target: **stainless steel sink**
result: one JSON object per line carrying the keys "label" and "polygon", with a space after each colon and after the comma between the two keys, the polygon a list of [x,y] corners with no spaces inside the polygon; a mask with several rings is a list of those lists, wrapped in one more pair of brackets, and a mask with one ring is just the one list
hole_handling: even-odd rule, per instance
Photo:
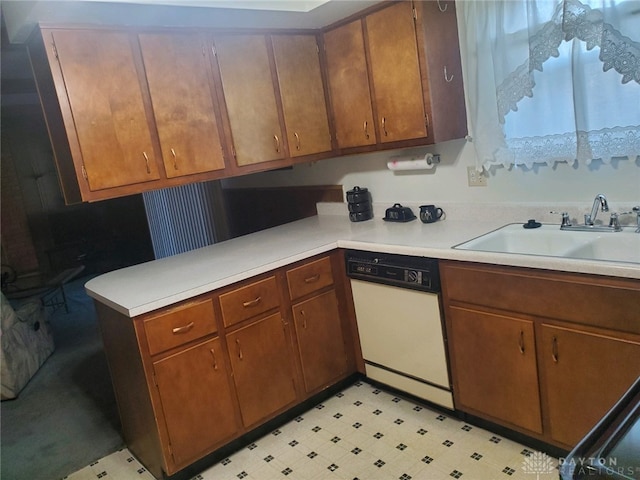
{"label": "stainless steel sink", "polygon": [[634,232],[634,227],[625,227],[619,232],[592,232],[560,230],[560,225],[543,225],[539,228],[525,229],[522,224],[510,224],[501,228],[453,247],[457,249],[503,253],[547,256],[607,261],[640,263],[640,234]]}

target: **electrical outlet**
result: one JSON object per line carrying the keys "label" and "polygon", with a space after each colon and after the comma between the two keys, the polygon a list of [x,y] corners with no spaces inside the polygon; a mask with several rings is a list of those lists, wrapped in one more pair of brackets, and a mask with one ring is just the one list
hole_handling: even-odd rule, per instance
{"label": "electrical outlet", "polygon": [[482,172],[478,172],[474,166],[467,166],[468,180],[468,186],[487,186],[487,178]]}

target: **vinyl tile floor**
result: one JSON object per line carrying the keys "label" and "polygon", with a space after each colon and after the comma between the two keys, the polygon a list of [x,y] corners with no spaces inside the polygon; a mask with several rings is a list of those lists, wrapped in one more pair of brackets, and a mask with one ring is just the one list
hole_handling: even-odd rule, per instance
{"label": "vinyl tile floor", "polygon": [[[549,480],[558,478],[557,459],[437,411],[387,392],[365,382],[360,381],[199,474],[192,480],[274,480],[278,479],[323,480],[410,480],[467,479],[490,480],[496,479]],[[153,476],[139,463],[127,449],[122,449],[67,477],[68,480],[133,479],[153,480]]]}

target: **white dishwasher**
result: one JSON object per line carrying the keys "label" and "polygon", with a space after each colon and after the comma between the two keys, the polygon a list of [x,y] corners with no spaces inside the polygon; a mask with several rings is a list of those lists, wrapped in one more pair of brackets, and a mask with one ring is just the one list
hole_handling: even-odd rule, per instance
{"label": "white dishwasher", "polygon": [[348,250],[346,254],[347,272],[350,278],[366,375],[369,378],[449,409],[454,408],[445,344],[444,330],[440,305],[440,285],[437,259],[382,253]]}

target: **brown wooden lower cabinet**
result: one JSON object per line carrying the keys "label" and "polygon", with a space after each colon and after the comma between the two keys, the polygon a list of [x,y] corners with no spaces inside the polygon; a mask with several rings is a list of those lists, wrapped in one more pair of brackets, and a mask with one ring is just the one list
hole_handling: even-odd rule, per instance
{"label": "brown wooden lower cabinet", "polygon": [[177,468],[185,467],[202,456],[231,439],[238,430],[238,425],[235,414],[234,400],[220,339],[217,337],[153,363],[153,368],[169,439],[172,458]]}
{"label": "brown wooden lower cabinet", "polygon": [[542,423],[533,325],[532,321],[462,308],[450,307],[450,328],[449,334],[452,339],[450,354],[456,366],[454,381],[454,389],[459,407],[482,413],[536,433],[542,433]]}
{"label": "brown wooden lower cabinet", "polygon": [[302,369],[305,391],[310,393],[344,375],[347,370],[347,357],[335,290],[332,290],[294,305],[293,310],[295,329]]}
{"label": "brown wooden lower cabinet", "polygon": [[[124,440],[128,448],[157,479],[173,475],[220,448],[356,372],[357,340],[355,321],[341,251],[317,256],[156,311],[130,318],[96,301],[99,322],[121,419]],[[290,291],[298,295],[293,301],[290,297]]]}
{"label": "brown wooden lower cabinet", "polygon": [[502,425],[562,449],[570,450],[614,404],[640,375],[640,324],[637,317],[640,304],[640,284],[638,280],[441,260],[440,268],[456,409]]}
{"label": "brown wooden lower cabinet", "polygon": [[539,345],[539,356],[546,393],[545,398],[551,439],[560,443],[573,446],[595,425],[625,392],[640,374],[640,341],[632,341],[613,336],[611,331],[607,334],[593,333],[576,329],[543,324],[540,329],[542,333]]}
{"label": "brown wooden lower cabinet", "polygon": [[291,348],[287,339],[286,326],[280,313],[276,313],[231,333],[227,337],[233,374],[244,425],[250,427],[279,411],[294,403],[297,397],[296,393]]}

